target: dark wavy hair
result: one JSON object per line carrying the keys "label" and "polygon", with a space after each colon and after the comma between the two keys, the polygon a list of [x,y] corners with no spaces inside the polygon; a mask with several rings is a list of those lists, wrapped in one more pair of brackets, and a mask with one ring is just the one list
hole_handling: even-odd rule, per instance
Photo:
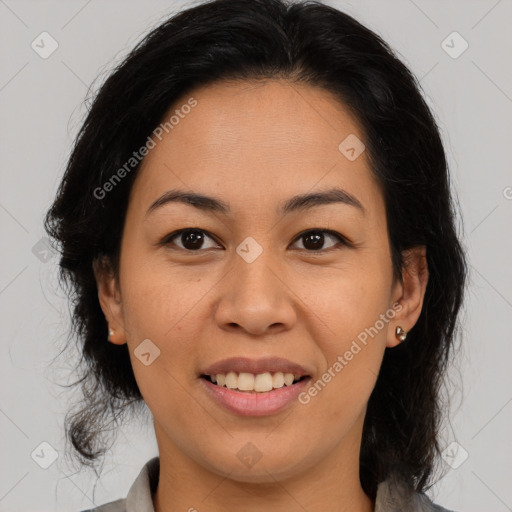
{"label": "dark wavy hair", "polygon": [[384,195],[394,273],[400,280],[406,248],[425,244],[429,274],[422,312],[407,341],[392,349],[386,349],[379,376],[368,403],[360,454],[360,481],[369,498],[375,499],[378,483],[399,472],[412,490],[423,492],[431,482],[440,450],[439,437],[443,410],[440,389],[459,328],[459,314],[463,301],[467,272],[466,258],[457,234],[455,200],[452,195],[445,153],[436,121],[423,98],[420,83],[380,37],[347,14],[316,1],[294,2],[283,0],[215,0],[193,6],[169,18],[148,34],[109,75],[95,96],[75,142],[57,195],[45,218],[45,229],[61,254],[59,276],[72,301],[72,328],[81,356],[77,369],[82,397],[76,409],[65,416],[66,440],[71,442],[80,463],[91,467],[105,452],[104,440],[107,419],[116,421],[133,405],[144,403],[132,371],[127,345],[107,343],[107,324],[99,303],[92,262],[107,261],[117,278],[121,237],[131,188],[140,164],[116,185],[105,200],[98,199],[93,192],[110,180],[160,123],[165,113],[180,97],[198,86],[225,80],[283,79],[320,88],[333,94],[352,111],[364,129],[371,168],[381,186]]}

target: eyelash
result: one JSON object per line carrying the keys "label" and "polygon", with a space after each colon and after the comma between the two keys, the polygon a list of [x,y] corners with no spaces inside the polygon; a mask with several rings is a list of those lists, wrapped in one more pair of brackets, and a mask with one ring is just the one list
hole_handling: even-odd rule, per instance
{"label": "eyelash", "polygon": [[[295,243],[309,234],[320,233],[326,234],[338,239],[340,244],[345,247],[353,247],[353,245],[346,237],[335,231],[327,229],[313,228],[300,233],[295,237],[294,242]],[[209,232],[199,228],[188,228],[181,229],[167,235],[162,241],[162,245],[167,246],[171,245],[173,240],[184,233],[191,232],[198,232],[204,234],[217,243],[218,243],[215,239]],[[327,249],[314,250],[300,249],[299,250],[312,254],[321,254],[341,248],[336,245]],[[179,250],[190,253],[197,253],[204,252],[206,249],[199,249],[195,251],[186,248],[178,247],[177,250]]]}

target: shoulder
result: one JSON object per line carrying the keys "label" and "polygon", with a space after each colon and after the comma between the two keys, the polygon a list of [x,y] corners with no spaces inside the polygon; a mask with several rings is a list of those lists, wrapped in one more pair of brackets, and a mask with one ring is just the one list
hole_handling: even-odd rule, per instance
{"label": "shoulder", "polygon": [[433,503],[429,497],[424,494],[414,494],[414,503],[417,507],[413,510],[417,510],[423,512],[455,512],[455,511],[447,509],[437,504]]}
{"label": "shoulder", "polygon": [[395,512],[405,510],[409,510],[415,512],[455,512],[434,503],[426,494],[422,493],[411,492],[396,476],[393,476],[378,485],[376,501],[375,512]]}
{"label": "shoulder", "polygon": [[156,489],[159,477],[159,457],[154,457],[145,464],[130,488],[126,497],[109,502],[91,509],[83,510],[80,512],[154,512],[152,500],[152,496]]}
{"label": "shoulder", "polygon": [[82,512],[126,512],[126,499],[119,499],[114,501],[113,501],[94,508],[81,511]]}

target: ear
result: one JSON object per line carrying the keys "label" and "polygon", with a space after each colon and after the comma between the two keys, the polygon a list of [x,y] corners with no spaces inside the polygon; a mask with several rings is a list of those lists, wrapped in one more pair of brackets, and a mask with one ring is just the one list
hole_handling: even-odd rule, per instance
{"label": "ear", "polygon": [[123,345],[126,341],[126,336],[124,324],[121,297],[118,283],[108,259],[103,257],[93,261],[93,269],[97,285],[99,302],[109,327],[115,333],[109,337],[108,341],[118,345]]}
{"label": "ear", "polygon": [[399,326],[407,332],[415,325],[420,315],[422,309],[426,287],[428,282],[428,266],[426,256],[426,246],[416,246],[406,250],[402,253],[404,264],[402,271],[402,280],[397,280],[394,286],[393,293],[393,304],[397,304],[394,308],[396,312],[393,322],[390,322],[390,328],[388,332],[387,347],[393,347],[397,345],[401,342],[396,335],[396,328]]}

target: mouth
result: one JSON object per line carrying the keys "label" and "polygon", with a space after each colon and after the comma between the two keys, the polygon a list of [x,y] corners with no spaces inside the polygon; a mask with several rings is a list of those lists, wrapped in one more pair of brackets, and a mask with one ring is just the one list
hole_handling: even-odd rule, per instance
{"label": "mouth", "polygon": [[314,369],[307,368],[283,358],[269,357],[257,360],[239,357],[220,361],[201,371],[198,376],[198,380],[203,384],[202,388],[214,404],[231,413],[241,416],[263,416],[276,414],[291,406],[311,382]]}
{"label": "mouth", "polygon": [[[236,415],[245,417],[252,416],[267,416],[279,413],[289,407],[295,402],[299,402],[298,397],[309,385],[311,376],[300,376],[297,380],[293,374],[288,374],[287,381],[281,387],[277,387],[284,379],[286,374],[278,372],[272,375],[272,380],[277,379],[276,387],[269,389],[270,383],[269,374],[248,374],[254,379],[247,378],[242,374],[237,377],[233,371],[233,375],[226,374],[224,385],[221,386],[223,374],[217,374],[213,376],[205,374],[198,379],[203,385],[203,389],[212,402],[224,410]],[[232,387],[226,387],[226,381]],[[252,389],[239,389],[244,388],[252,387]],[[255,384],[250,385],[252,379]],[[212,382],[214,377],[217,382]],[[264,385],[260,385],[262,380]],[[260,389],[258,392],[255,388]]]}

